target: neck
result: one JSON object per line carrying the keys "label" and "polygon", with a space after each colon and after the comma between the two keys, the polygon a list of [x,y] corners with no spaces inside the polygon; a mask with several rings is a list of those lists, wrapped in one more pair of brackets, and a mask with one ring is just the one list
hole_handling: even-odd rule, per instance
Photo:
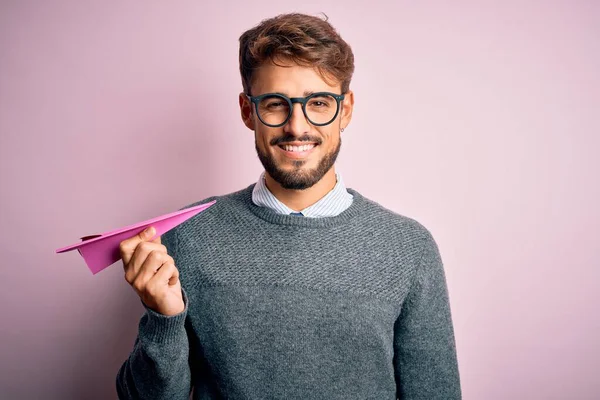
{"label": "neck", "polygon": [[296,211],[300,211],[314,204],[322,198],[334,188],[337,182],[334,167],[332,167],[316,184],[309,188],[303,190],[285,189],[267,173],[265,173],[265,182],[267,187],[276,198],[292,210]]}

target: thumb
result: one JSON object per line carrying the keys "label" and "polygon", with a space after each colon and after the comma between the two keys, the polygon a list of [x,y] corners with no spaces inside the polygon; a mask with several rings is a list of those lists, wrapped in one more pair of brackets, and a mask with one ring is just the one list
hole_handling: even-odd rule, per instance
{"label": "thumb", "polygon": [[124,265],[127,265],[139,243],[143,241],[148,241],[155,235],[155,230],[151,225],[144,230],[136,235],[124,240],[120,243],[119,248],[120,254],[123,261]]}
{"label": "thumb", "polygon": [[145,241],[150,241],[153,236],[154,236],[156,232],[154,227],[152,226],[150,226],[138,234],[140,240]]}

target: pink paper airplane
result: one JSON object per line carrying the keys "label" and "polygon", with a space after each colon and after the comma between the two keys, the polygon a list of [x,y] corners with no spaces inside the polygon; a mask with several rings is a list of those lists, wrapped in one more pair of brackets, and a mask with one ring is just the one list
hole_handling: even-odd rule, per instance
{"label": "pink paper airplane", "polygon": [[99,234],[81,237],[82,242],[55,250],[57,254],[77,249],[84,259],[92,273],[95,274],[111,265],[121,259],[119,247],[121,241],[138,234],[151,225],[155,228],[156,234],[152,239],[165,233],[213,205],[216,201],[210,202],[163,215],[115,230]]}

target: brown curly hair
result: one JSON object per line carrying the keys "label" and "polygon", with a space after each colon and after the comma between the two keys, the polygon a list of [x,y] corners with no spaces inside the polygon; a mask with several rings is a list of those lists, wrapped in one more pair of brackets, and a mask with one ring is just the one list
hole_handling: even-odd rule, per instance
{"label": "brown curly hair", "polygon": [[258,25],[242,34],[239,39],[240,44],[239,53],[239,65],[244,93],[249,94],[254,70],[269,61],[277,65],[284,66],[277,61],[291,61],[297,65],[316,68],[319,73],[328,84],[341,83],[342,93],[346,93],[349,89],[351,78],[354,71],[354,57],[350,47],[328,21],[328,17],[324,14],[324,19],[314,16],[297,13],[291,13],[280,15],[264,20]]}

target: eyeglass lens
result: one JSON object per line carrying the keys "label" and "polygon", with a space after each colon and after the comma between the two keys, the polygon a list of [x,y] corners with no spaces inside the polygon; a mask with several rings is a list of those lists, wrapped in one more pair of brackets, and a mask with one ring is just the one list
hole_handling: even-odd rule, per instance
{"label": "eyeglass lens", "polygon": [[[323,95],[314,96],[307,100],[305,108],[307,119],[314,124],[326,124],[332,122],[335,116],[338,107],[336,99],[332,96],[323,94]],[[290,106],[288,102],[284,97],[277,95],[272,95],[264,98],[260,101],[257,108],[260,117],[263,122],[269,125],[279,125],[284,123],[290,114]]]}

